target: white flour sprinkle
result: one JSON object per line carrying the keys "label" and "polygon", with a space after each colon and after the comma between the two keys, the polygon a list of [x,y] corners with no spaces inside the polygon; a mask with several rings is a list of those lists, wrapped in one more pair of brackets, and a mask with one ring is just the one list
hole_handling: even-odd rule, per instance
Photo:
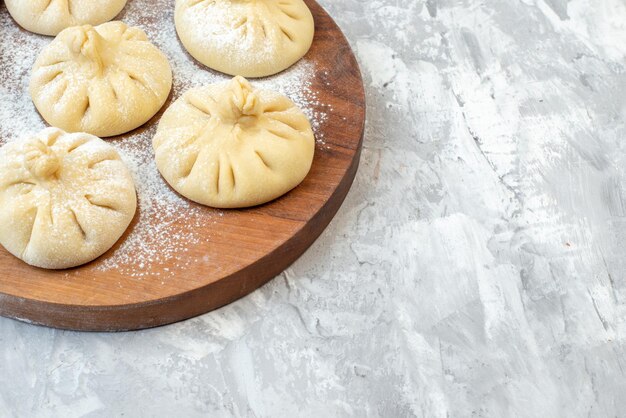
{"label": "white flour sprinkle", "polygon": [[[134,175],[139,199],[138,220],[128,236],[113,252],[99,261],[96,268],[104,271],[115,269],[128,276],[138,278],[154,276],[166,277],[178,270],[185,269],[194,261],[186,254],[191,247],[202,244],[200,235],[193,232],[199,228],[207,228],[218,223],[224,212],[197,206],[176,194],[162,179],[154,162],[151,141],[156,131],[156,122],[150,122],[147,129],[140,129],[127,138],[108,140],[120,153]],[[19,29],[10,17],[4,5],[0,5],[0,125],[0,145],[37,132],[47,126],[37,113],[28,93],[30,70],[38,53],[52,38],[28,33]],[[119,18],[130,25],[141,27],[169,59],[174,73],[173,101],[189,88],[226,80],[230,77],[211,71],[198,63],[187,54],[178,40],[173,21],[173,2],[162,1],[163,6],[158,8],[153,0],[133,0]],[[276,76],[251,82],[257,87],[279,91],[292,99],[310,118],[320,149],[326,145],[320,131],[332,108],[320,104],[312,85],[315,70],[312,63],[302,60],[292,68]],[[177,226],[182,220],[186,226],[184,230]],[[167,269],[166,263],[176,267]]]}

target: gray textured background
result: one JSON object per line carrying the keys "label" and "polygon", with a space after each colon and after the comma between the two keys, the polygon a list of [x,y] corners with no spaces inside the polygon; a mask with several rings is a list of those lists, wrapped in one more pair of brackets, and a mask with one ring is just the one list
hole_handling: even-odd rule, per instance
{"label": "gray textured background", "polygon": [[89,334],[55,331],[0,318],[0,416],[109,416],[376,417],[603,417],[626,416],[626,244],[626,2],[622,0],[322,0],[350,39],[361,64],[367,86],[368,120],[361,170],[345,205],[321,239],[289,270],[256,293],[223,309],[180,324],[142,332],[115,334]]}

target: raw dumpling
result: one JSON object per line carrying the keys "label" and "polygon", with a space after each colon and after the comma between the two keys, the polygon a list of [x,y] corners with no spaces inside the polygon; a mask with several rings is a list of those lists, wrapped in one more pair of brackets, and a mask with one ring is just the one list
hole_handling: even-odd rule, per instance
{"label": "raw dumpling", "polygon": [[312,43],[314,32],[314,21],[311,12],[302,0],[177,0],[175,15],[176,29],[184,46],[194,58],[211,68],[227,74],[248,77],[263,77],[277,73],[291,66],[306,54]]}
{"label": "raw dumpling", "polygon": [[87,25],[69,28],[60,33],[42,52],[37,59],[32,72],[30,91],[34,103],[43,117],[49,124],[71,132],[85,132],[101,137],[118,135],[132,130],[142,125],[155,115],[165,102],[172,86],[172,73],[168,60],[155,46],[150,43],[142,30],[128,26],[121,22],[109,22],[96,27]]}
{"label": "raw dumpling", "polygon": [[25,29],[35,33],[54,36],[66,28],[86,24],[96,25],[109,21],[119,14],[128,0],[4,0],[8,10],[17,23]]}
{"label": "raw dumpling", "polygon": [[0,242],[9,252],[31,265],[51,269],[69,268],[86,263],[100,256],[112,247],[125,231],[134,217],[136,206],[136,192],[130,172],[112,147],[97,137],[84,133],[68,134],[56,128],[48,128],[34,137],[21,141],[11,142],[0,149]]}
{"label": "raw dumpling", "polygon": [[237,77],[229,82],[210,85],[189,90],[164,113],[153,141],[158,169],[173,188],[184,196],[199,203],[218,208],[236,208],[258,205],[274,199],[286,193],[301,183],[308,173],[312,163],[315,145],[314,136],[308,119],[296,105],[286,97],[273,91],[255,90],[243,77]]}

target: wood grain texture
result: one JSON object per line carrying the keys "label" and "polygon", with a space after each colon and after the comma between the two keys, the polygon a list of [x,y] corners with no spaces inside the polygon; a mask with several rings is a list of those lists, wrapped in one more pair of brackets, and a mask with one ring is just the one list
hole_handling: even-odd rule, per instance
{"label": "wood grain texture", "polygon": [[[319,236],[334,216],[349,190],[358,167],[365,122],[365,101],[363,85],[357,62],[344,36],[332,19],[318,4],[307,0],[316,20],[316,37],[306,59],[314,63],[315,73],[311,89],[317,92],[320,104],[333,106],[322,129],[326,145],[317,149],[311,173],[300,186],[285,196],[271,203],[250,209],[226,211],[223,216],[215,218],[213,209],[201,207],[192,215],[212,219],[208,228],[195,232],[200,235],[199,244],[191,246],[185,256],[189,258],[189,264],[147,264],[141,267],[160,274],[161,279],[139,278],[114,270],[97,269],[116,249],[125,237],[110,251],[98,260],[79,268],[62,271],[47,271],[28,266],[0,248],[0,315],[58,328],[93,331],[115,331],[139,329],[168,324],[211,311],[246,295],[277,275],[297,259]],[[178,222],[175,227],[184,232],[189,226],[184,222]],[[148,123],[157,123],[159,115]],[[134,260],[139,269],[141,260]],[[130,226],[127,236],[135,225]]]}

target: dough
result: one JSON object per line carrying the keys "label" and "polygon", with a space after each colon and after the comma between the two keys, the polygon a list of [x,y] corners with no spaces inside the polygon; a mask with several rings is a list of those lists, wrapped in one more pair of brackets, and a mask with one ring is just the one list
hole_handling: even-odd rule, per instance
{"label": "dough", "polygon": [[85,133],[69,134],[55,128],[48,128],[34,137],[9,143],[0,149],[0,244],[17,257],[34,266],[51,269],[64,269],[84,264],[100,256],[112,247],[125,231],[133,218],[136,208],[136,193],[131,175],[115,150],[101,139]]}
{"label": "dough", "polygon": [[227,74],[248,77],[263,77],[277,73],[291,66],[306,54],[312,43],[314,32],[314,21],[311,12],[302,0],[177,0],[175,15],[176,29],[184,46],[194,58],[211,68]]}
{"label": "dough", "polygon": [[86,24],[96,25],[109,21],[121,12],[128,0],[6,0],[5,2],[8,10],[17,23],[25,29],[35,33],[54,36],[66,28]]}
{"label": "dough", "polygon": [[69,28],[60,33],[42,52],[37,59],[32,72],[30,91],[34,103],[43,117],[49,124],[71,132],[85,132],[101,137],[118,135],[132,130],[142,125],[155,115],[165,102],[172,86],[172,72],[167,58],[147,40],[146,34],[138,28],[129,27],[121,22],[110,22],[94,27],[88,25]]}
{"label": "dough", "polygon": [[315,144],[314,136],[308,119],[296,105],[286,97],[273,91],[255,90],[243,77],[237,77],[228,82],[210,85],[189,90],[168,109],[163,116],[153,141],[158,169],[169,184],[182,195],[201,204],[222,208],[236,208],[258,205],[277,198],[297,186],[309,172],[313,160]]}

